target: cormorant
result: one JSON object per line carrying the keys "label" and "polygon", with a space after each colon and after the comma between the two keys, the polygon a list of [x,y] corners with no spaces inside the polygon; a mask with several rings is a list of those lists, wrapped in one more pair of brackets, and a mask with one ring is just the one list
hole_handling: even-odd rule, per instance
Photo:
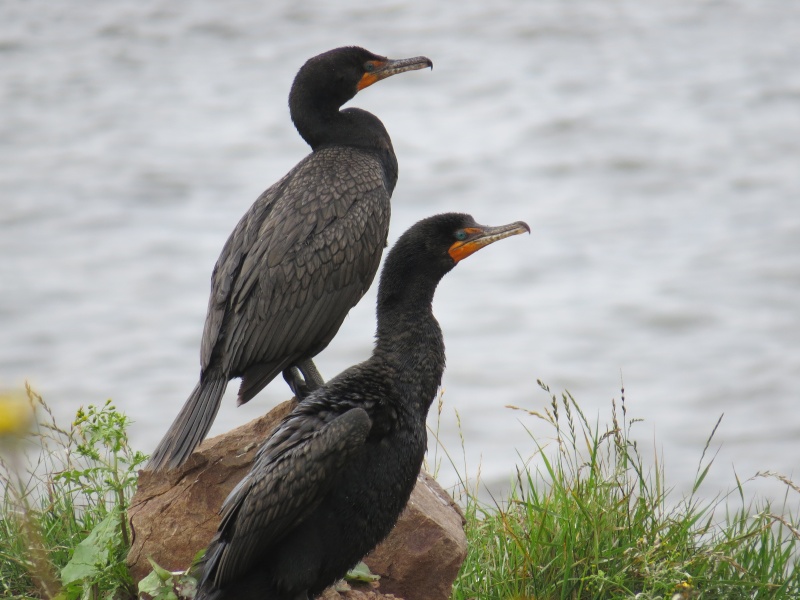
{"label": "cormorant", "polygon": [[391,60],[355,46],[331,50],[308,60],[295,77],[289,97],[290,114],[297,130],[314,151],[257,199],[230,235],[213,270],[210,297],[201,345],[201,375],[198,383],[151,457],[146,469],[174,468],[182,464],[209,432],[229,380],[240,376],[239,405],[250,400],[281,372],[296,396],[301,397],[324,382],[311,359],[329,345],[349,311],[367,291],[375,275],[388,234],[391,196],[397,180],[398,166],[389,135],[378,117],[358,108],[338,109],[365,87],[395,74],[433,66],[427,57]]}
{"label": "cormorant", "polygon": [[278,426],[257,453],[251,470],[223,502],[221,524],[199,567],[201,571],[197,600],[304,600],[315,597],[349,570],[390,532],[408,500],[420,470],[427,443],[426,416],[440,384],[445,364],[444,342],[431,305],[437,284],[460,260],[494,241],[531,230],[523,221],[495,228],[478,225],[470,215],[450,213],[424,219],[405,232],[391,249],[381,275],[378,295],[376,343],[371,358],[342,372],[305,398]]}

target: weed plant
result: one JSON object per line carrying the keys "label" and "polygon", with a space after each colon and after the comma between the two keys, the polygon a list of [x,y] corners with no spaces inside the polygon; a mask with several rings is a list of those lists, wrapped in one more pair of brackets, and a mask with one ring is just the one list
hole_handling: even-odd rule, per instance
{"label": "weed plant", "polygon": [[129,447],[127,436],[128,419],[108,401],[101,407],[81,408],[69,428],[60,428],[47,404],[28,387],[27,398],[31,409],[39,418],[32,431],[24,436],[3,435],[0,458],[0,593],[3,598],[43,598],[65,600],[135,597],[134,586],[123,562],[131,541],[125,511],[135,488],[137,467],[147,458]]}
{"label": "weed plant", "polygon": [[774,511],[767,501],[757,506],[746,505],[742,483],[737,479],[734,493],[711,501],[700,500],[696,494],[714,461],[705,457],[717,426],[715,426],[701,458],[690,496],[672,503],[661,464],[646,465],[631,431],[637,420],[628,420],[623,391],[619,407],[612,401],[611,425],[602,429],[588,420],[569,392],[558,398],[542,382],[538,383],[550,396],[550,405],[544,412],[524,411],[553,427],[555,444],[546,445],[532,437],[536,453],[518,469],[516,480],[506,501],[487,505],[478,500],[475,488],[468,492],[466,503],[468,555],[454,589],[453,600],[531,600],[672,599],[733,600],[749,598],[800,599],[800,518],[786,516],[788,495],[800,491],[790,480],[770,473],[787,485],[787,496],[780,510]]}

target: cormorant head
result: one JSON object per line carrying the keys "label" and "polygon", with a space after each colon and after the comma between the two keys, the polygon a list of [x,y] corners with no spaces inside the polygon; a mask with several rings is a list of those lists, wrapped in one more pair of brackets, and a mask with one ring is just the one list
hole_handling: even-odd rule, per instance
{"label": "cormorant head", "polygon": [[433,66],[432,61],[424,56],[395,60],[374,54],[360,47],[351,46],[334,49],[309,59],[299,71],[294,81],[290,94],[290,106],[297,101],[311,101],[313,106],[338,109],[359,91],[378,81],[403,72],[420,69]]}
{"label": "cormorant head", "polygon": [[424,288],[430,291],[431,296],[439,280],[459,262],[482,248],[507,237],[530,232],[529,226],[521,221],[494,227],[477,224],[471,215],[459,213],[444,213],[421,220],[402,234],[390,251],[383,269],[379,294],[387,300],[391,297],[398,298],[404,295],[406,290],[412,288]]}

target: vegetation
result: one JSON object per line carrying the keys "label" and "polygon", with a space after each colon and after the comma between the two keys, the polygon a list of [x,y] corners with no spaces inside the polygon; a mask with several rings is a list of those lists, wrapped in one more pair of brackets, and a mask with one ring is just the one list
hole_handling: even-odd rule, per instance
{"label": "vegetation", "polygon": [[[453,600],[712,599],[763,598],[800,598],[800,520],[785,504],[774,511],[766,501],[757,506],[747,506],[742,481],[729,496],[705,502],[696,495],[713,462],[703,451],[690,497],[672,501],[661,466],[646,466],[631,431],[638,420],[628,419],[624,398],[612,404],[611,424],[603,428],[589,421],[569,393],[556,397],[541,382],[550,402],[545,412],[525,411],[553,427],[553,444],[532,438],[535,456],[519,465],[515,484],[508,498],[490,505],[478,501],[475,486],[465,496],[469,553],[454,588]],[[125,430],[130,422],[108,401],[101,407],[82,408],[69,428],[61,429],[43,400],[28,388],[24,411],[8,398],[0,397],[0,598],[47,598],[61,600],[134,598],[137,591],[123,563],[130,542],[125,512],[136,485],[136,471],[147,457],[129,447]],[[157,567],[139,589],[161,599],[174,598],[175,576]],[[27,434],[30,412],[37,410],[40,423]],[[791,495],[800,491],[789,479],[781,478]],[[24,456],[34,457],[26,467]]]}
{"label": "vegetation", "polygon": [[102,406],[80,409],[69,428],[62,429],[41,397],[27,387],[27,415],[35,413],[40,417],[32,432],[25,431],[29,420],[19,408],[19,399],[0,397],[0,412],[17,418],[0,418],[6,427],[0,429],[0,491],[3,495],[0,507],[0,598],[48,598],[66,600],[133,597],[135,588],[124,563],[130,540],[126,510],[135,487],[137,469],[147,456],[130,449],[127,438],[128,419],[108,401]]}
{"label": "vegetation", "polygon": [[[627,420],[623,389],[620,421],[616,402],[612,403],[611,425],[603,430],[589,421],[571,395],[564,393],[559,400],[542,382],[538,383],[552,398],[546,412],[525,411],[547,422],[555,432],[555,448],[546,448],[534,438],[538,468],[532,469],[530,460],[519,468],[515,485],[505,503],[486,506],[468,493],[466,507],[469,552],[452,596],[456,600],[533,599],[682,599],[691,598],[736,600],[741,598],[800,599],[800,518],[787,516],[787,503],[775,511],[767,501],[756,507],[746,505],[742,483],[737,479],[735,493],[710,501],[701,500],[696,494],[714,461],[705,459],[713,431],[699,463],[691,496],[672,503],[661,466],[647,467],[630,432],[637,420]],[[781,478],[792,494],[800,491],[789,479]]]}

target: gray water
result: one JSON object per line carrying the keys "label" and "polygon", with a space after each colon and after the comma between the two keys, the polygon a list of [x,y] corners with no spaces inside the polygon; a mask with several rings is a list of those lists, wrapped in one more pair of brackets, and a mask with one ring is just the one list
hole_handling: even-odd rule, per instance
{"label": "gray water", "polygon": [[[325,3],[236,1],[222,3],[106,2],[87,0],[79,3],[3,2],[0,10],[0,386],[17,387],[28,379],[65,420],[81,405],[111,399],[134,419],[133,444],[151,451],[196,382],[210,271],[227,236],[252,201],[308,152],[289,120],[286,98],[293,75],[306,58],[332,47],[354,43],[393,57],[428,55],[436,68],[396,77],[364,91],[350,103],[378,114],[392,136],[400,166],[390,241],[417,219],[444,210],[466,211],[488,225],[526,219],[534,233],[499,243],[464,262],[442,282],[434,305],[449,349],[440,437],[457,461],[492,487],[505,485],[519,459],[534,452],[526,427],[543,442],[553,433],[535,419],[505,408],[509,403],[541,412],[550,401],[535,379],[572,392],[589,418],[607,422],[623,381],[628,415],[645,419],[633,429],[645,453],[662,452],[670,484],[680,492],[689,489],[707,438],[720,414],[725,414],[709,453],[720,450],[702,492],[712,497],[762,469],[794,474],[800,442],[800,3],[782,0],[666,1],[602,0]],[[317,364],[327,377],[369,356],[374,328],[374,289],[353,312]],[[232,384],[212,432],[229,430],[289,397],[283,381],[276,381],[246,407],[236,410]],[[780,498],[783,486],[760,478],[746,488]],[[439,479],[451,485],[457,477],[445,462]]]}

